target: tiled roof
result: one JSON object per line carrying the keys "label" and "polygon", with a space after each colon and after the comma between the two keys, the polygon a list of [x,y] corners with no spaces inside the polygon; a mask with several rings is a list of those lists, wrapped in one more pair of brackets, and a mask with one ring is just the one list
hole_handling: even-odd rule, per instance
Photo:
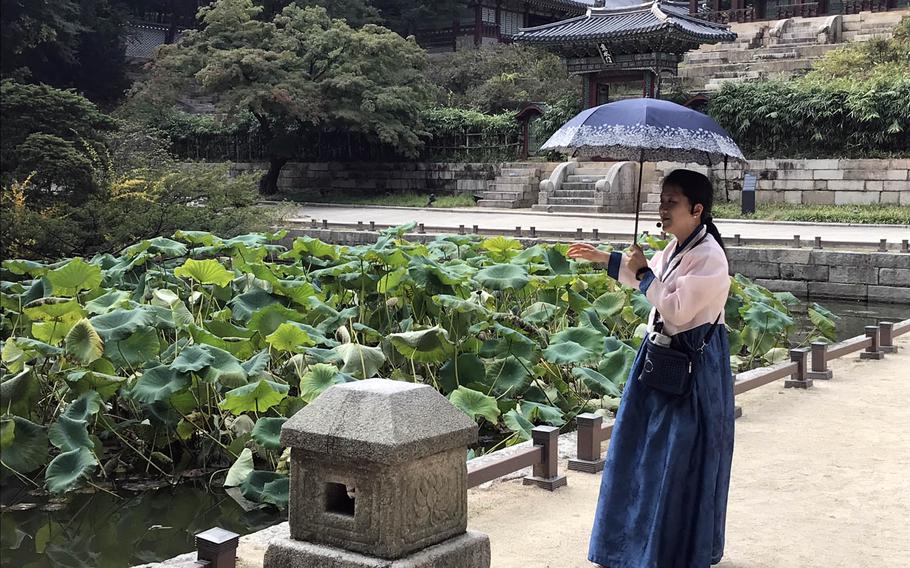
{"label": "tiled roof", "polygon": [[536,27],[522,29],[513,39],[518,42],[537,44],[550,44],[617,39],[649,34],[660,31],[667,31],[674,35],[702,43],[734,40],[736,36],[726,25],[702,20],[689,15],[687,5],[658,0],[651,2],[630,4],[626,2],[608,0],[608,6],[603,8],[589,8],[586,15]]}
{"label": "tiled roof", "polygon": [[584,13],[587,8],[595,6],[599,0],[528,0],[528,4],[539,6],[545,8],[549,8],[562,9],[569,13]]}
{"label": "tiled roof", "polygon": [[[155,49],[166,42],[167,34],[167,27],[142,24],[130,24],[128,35],[126,42],[126,55],[128,58],[141,59],[151,59],[154,55]],[[178,32],[175,37],[175,41],[181,37],[182,32]]]}

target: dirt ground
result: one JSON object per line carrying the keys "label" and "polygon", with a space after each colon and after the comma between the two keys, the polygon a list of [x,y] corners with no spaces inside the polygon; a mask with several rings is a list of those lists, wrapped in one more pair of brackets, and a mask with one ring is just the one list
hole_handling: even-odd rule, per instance
{"label": "dirt ground", "polygon": [[[745,415],[737,420],[732,482],[728,510],[726,555],[717,568],[910,568],[910,431],[910,334],[896,339],[901,351],[878,361],[860,360],[857,353],[831,362],[834,380],[817,382],[810,390],[784,389],[782,380],[736,397]],[[493,568],[591,568],[585,557],[601,476],[568,471],[568,486],[553,492],[522,486],[518,479],[469,490],[469,528],[490,535]],[[270,536],[287,534],[287,523],[241,539],[237,568],[259,568]]]}
{"label": "dirt ground", "polygon": [[[817,382],[807,391],[784,389],[782,380],[736,397],[745,414],[736,422],[736,437],[727,524],[727,544],[724,558],[717,568],[910,568],[910,429],[910,336],[904,335],[894,342],[903,348],[879,361],[860,360],[857,353],[831,362],[834,380]],[[469,491],[469,528],[490,535],[494,568],[590,568],[585,556],[601,476],[569,472],[568,486],[551,493],[512,481]]]}

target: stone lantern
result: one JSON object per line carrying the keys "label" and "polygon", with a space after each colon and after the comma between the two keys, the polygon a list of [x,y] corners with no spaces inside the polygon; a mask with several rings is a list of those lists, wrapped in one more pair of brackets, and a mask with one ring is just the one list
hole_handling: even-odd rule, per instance
{"label": "stone lantern", "polygon": [[467,531],[467,490],[466,447],[477,440],[477,425],[430,386],[380,379],[368,379],[334,386],[323,393],[314,402],[294,415],[282,428],[281,443],[291,448],[289,520],[290,539],[272,540],[265,557],[264,568],[357,567],[419,568],[423,567],[488,568],[491,562],[488,536]]}

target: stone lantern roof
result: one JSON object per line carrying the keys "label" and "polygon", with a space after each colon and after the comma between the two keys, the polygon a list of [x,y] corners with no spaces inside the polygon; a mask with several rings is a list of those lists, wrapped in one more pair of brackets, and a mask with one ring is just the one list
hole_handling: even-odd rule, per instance
{"label": "stone lantern roof", "polygon": [[412,460],[459,447],[469,446],[477,440],[477,424],[456,408],[430,386],[385,379],[368,379],[337,385],[322,393],[315,401],[298,412],[283,425],[281,435],[282,445],[344,459],[390,465]]}

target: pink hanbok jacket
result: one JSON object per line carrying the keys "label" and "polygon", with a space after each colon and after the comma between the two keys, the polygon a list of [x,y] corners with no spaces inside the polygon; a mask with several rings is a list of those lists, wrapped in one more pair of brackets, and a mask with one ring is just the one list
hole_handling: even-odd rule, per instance
{"label": "pink hanbok jacket", "polygon": [[[720,315],[719,323],[724,323],[724,308],[730,288],[729,267],[725,253],[710,233],[701,243],[678,255],[666,266],[664,260],[670,258],[677,246],[677,239],[673,239],[666,248],[656,253],[647,263],[656,277],[637,281],[634,274],[627,266],[627,259],[620,253],[613,253],[608,270],[610,274],[624,284],[642,291],[650,302],[660,312],[664,325],[664,334],[672,335],[695,328],[703,324],[711,324]],[[703,226],[692,238],[695,243],[705,234]],[[649,332],[653,324],[655,314],[653,308],[649,320]],[[662,280],[665,269],[670,273],[666,280]],[[668,270],[678,262],[678,266],[672,270]],[[614,271],[614,267],[618,268],[618,276]]]}

